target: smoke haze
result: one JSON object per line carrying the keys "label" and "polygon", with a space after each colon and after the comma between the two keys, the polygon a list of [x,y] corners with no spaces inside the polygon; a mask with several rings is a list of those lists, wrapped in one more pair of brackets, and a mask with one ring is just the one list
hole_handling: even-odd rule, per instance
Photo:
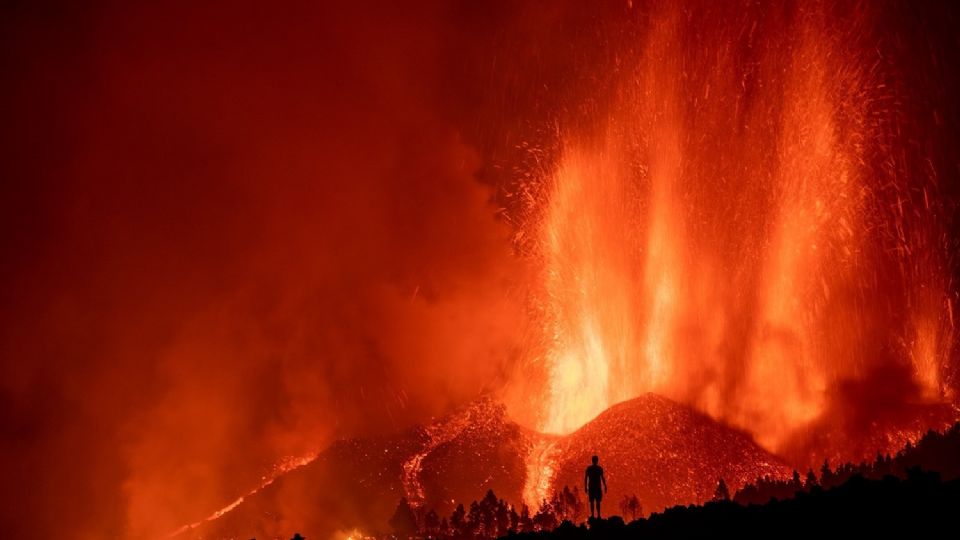
{"label": "smoke haze", "polygon": [[[643,108],[624,98],[616,66],[635,52],[624,39],[647,31],[651,8],[630,2],[451,2],[439,0],[413,3],[295,2],[282,5],[176,2],[158,6],[127,2],[4,5],[0,26],[2,148],[0,152],[0,417],[4,486],[0,526],[9,537],[153,538],[208,515],[258,483],[279,459],[316,452],[335,438],[392,432],[489,393],[502,396],[516,420],[531,427],[542,425],[548,355],[538,280],[541,274],[530,224],[543,208],[550,177],[563,163],[564,137],[574,124],[585,141],[603,130],[598,119],[616,108]],[[938,286],[866,306],[900,326],[918,308],[932,343],[899,343],[945,361],[930,368],[943,400],[957,399],[957,344],[935,337],[952,332],[956,295],[959,106],[957,15],[949,6],[926,5],[922,14],[894,1],[874,19],[870,36],[884,36],[881,73],[899,84],[885,111],[902,119],[896,141],[907,176],[921,170],[938,188],[890,190],[871,200],[912,210],[904,223],[870,223],[870,238],[895,238],[922,255],[901,258],[882,252],[869,288],[904,287],[906,277]],[[924,402],[923,375],[902,366],[902,349],[875,370],[854,370],[855,381],[829,381],[826,412],[849,419],[820,425],[861,426],[876,416],[902,416],[901,403]],[[704,403],[700,370],[691,370],[675,395],[724,419],[724,404]],[[769,17],[745,9],[744,26],[759,17],[772,36],[797,7],[787,1]],[[695,2],[675,19],[694,36],[697,6]],[[750,245],[755,238],[726,232],[728,245]],[[720,188],[689,198],[708,208]],[[885,156],[869,154],[867,171],[886,167]],[[887,331],[885,326],[863,330],[868,340]],[[724,392],[740,396],[734,375]],[[917,268],[897,267],[893,259],[913,261]]]}
{"label": "smoke haze", "polygon": [[222,3],[201,8],[186,2],[162,7],[121,3],[93,8],[20,5],[4,16],[4,129],[2,395],[6,533],[16,537],[156,536],[209,513],[254,484],[279,457],[317,451],[333,437],[395,430],[501,386],[517,353],[518,277],[508,227],[498,217],[492,188],[476,180],[481,156],[460,134],[461,111],[468,109],[447,72],[462,44],[444,24],[451,15],[442,3],[402,9],[308,3],[276,9]]}

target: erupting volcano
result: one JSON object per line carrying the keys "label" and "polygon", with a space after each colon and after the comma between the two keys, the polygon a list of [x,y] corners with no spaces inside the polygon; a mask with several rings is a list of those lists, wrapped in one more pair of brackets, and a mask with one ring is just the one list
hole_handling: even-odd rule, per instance
{"label": "erupting volcano", "polygon": [[[429,424],[392,437],[347,440],[335,443],[309,464],[285,475],[257,493],[225,511],[223,517],[172,533],[171,538],[225,538],[248,535],[272,538],[299,526],[325,535],[363,523],[370,530],[388,530],[387,522],[398,498],[405,497],[418,506],[448,515],[457,505],[491,489],[505,499],[537,509],[541,501],[566,486],[577,486],[582,480],[582,465],[592,452],[601,451],[611,472],[609,500],[617,500],[625,494],[639,494],[649,512],[685,502],[710,500],[718,477],[728,478],[735,488],[762,476],[785,477],[790,471],[781,461],[755,445],[747,435],[718,424],[703,415],[659,396],[647,395],[617,405],[567,437],[546,436],[523,428],[507,418],[504,407],[486,398]],[[532,462],[556,472],[547,478],[531,474],[524,464]],[[334,518],[319,514],[313,504],[329,508]],[[344,494],[327,488],[342,485],[353,486]],[[313,501],[309,506],[296,501]]]}
{"label": "erupting volcano", "polygon": [[3,91],[5,181],[0,189],[2,409],[8,482],[29,493],[4,500],[4,531],[15,537],[219,537],[304,534],[346,536],[385,530],[401,496],[417,511],[449,512],[491,490],[511,504],[537,507],[565,486],[579,486],[590,455],[601,454],[613,500],[637,494],[648,512],[709,499],[720,477],[734,489],[762,475],[778,479],[823,463],[874,458],[960,419],[960,333],[956,328],[960,242],[960,10],[945,2],[575,0],[554,2],[429,0],[412,6],[303,2],[288,7],[102,6],[5,8],[0,54],[10,74]]}
{"label": "erupting volcano", "polygon": [[[539,428],[554,433],[569,433],[617,402],[650,391],[687,403],[717,419],[746,430],[770,451],[792,453],[797,439],[824,416],[844,383],[868,380],[889,385],[879,373],[913,381],[890,399],[935,406],[952,402],[956,380],[953,265],[943,185],[909,138],[912,127],[895,110],[903,85],[865,27],[875,15],[862,5],[833,14],[833,5],[816,3],[794,9],[771,6],[758,11],[728,4],[689,9],[652,8],[633,26],[603,43],[616,61],[593,74],[585,112],[560,119],[554,159],[530,188],[542,201],[524,215],[542,280],[539,296],[547,385]],[[823,452],[852,458],[848,448],[831,447]]]}

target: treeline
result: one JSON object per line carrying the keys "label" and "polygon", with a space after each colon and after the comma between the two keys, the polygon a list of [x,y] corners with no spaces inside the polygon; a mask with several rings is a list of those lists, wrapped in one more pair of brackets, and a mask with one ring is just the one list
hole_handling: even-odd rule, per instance
{"label": "treeline", "polygon": [[[793,497],[799,493],[809,493],[814,487],[831,488],[841,485],[856,476],[872,479],[881,479],[889,475],[904,477],[909,469],[918,467],[923,470],[936,471],[946,480],[960,478],[960,422],[942,433],[928,431],[915,445],[909,442],[895,456],[878,454],[872,462],[846,463],[832,469],[828,461],[824,462],[817,475],[811,468],[803,477],[795,469],[791,479],[781,480],[768,477],[760,478],[737,491],[733,498],[734,502],[742,504],[762,504],[772,499],[782,500]],[[715,496],[715,500],[728,497]]]}
{"label": "treeline", "polygon": [[[720,478],[711,503],[703,507],[688,507],[678,506],[643,521],[642,502],[634,495],[625,496],[619,503],[620,515],[633,521],[627,526],[621,516],[591,524],[593,529],[617,528],[622,525],[626,530],[641,529],[673,534],[673,520],[679,515],[702,512],[709,516],[718,511],[714,505],[720,504],[730,516],[752,515],[758,519],[774,511],[758,509],[777,507],[779,501],[810,497],[845,505],[856,504],[842,494],[859,493],[864,490],[885,491],[939,485],[941,477],[950,480],[960,478],[960,422],[942,433],[930,431],[915,444],[909,443],[895,455],[878,455],[872,462],[846,463],[833,468],[825,461],[818,474],[811,469],[803,476],[796,470],[790,479],[760,478],[737,491],[732,497],[725,481]],[[471,502],[468,506],[458,505],[451,515],[442,517],[432,510],[412,507],[405,498],[401,500],[390,522],[396,538],[434,538],[440,540],[479,540],[518,535],[545,536],[557,529],[558,534],[573,534],[574,524],[586,519],[586,503],[582,491],[565,487],[550,498],[543,500],[535,514],[524,504],[518,508],[498,498],[491,489],[483,499]],[[939,471],[943,474],[933,476],[919,471]],[[730,507],[731,502],[739,508],[752,508],[746,512]],[[802,506],[795,511],[803,513],[809,510]],[[823,495],[834,492],[834,488],[843,488],[837,494]],[[906,487],[898,487],[901,480]]]}
{"label": "treeline", "polygon": [[960,480],[942,481],[938,474],[914,468],[907,472],[906,478],[890,476],[875,480],[856,475],[829,490],[816,485],[807,492],[799,492],[795,498],[781,501],[774,499],[762,505],[741,505],[729,500],[710,502],[701,506],[677,506],[643,519],[626,524],[618,517],[591,523],[589,527],[565,522],[552,532],[543,531],[508,535],[509,540],[559,540],[693,538],[735,538],[739,539],[793,537],[826,537],[841,534],[857,537],[954,537],[959,525],[955,512],[960,506]]}
{"label": "treeline", "polygon": [[394,533],[367,538],[462,540],[482,540],[505,537],[515,540],[558,540],[701,537],[729,534],[744,538],[834,534],[847,531],[859,536],[905,532],[911,536],[956,531],[960,526],[955,514],[960,505],[960,422],[942,433],[930,431],[915,444],[909,443],[895,455],[878,455],[872,462],[846,463],[833,468],[825,461],[818,474],[811,469],[804,476],[795,470],[791,479],[760,478],[737,491],[732,497],[724,480],[720,478],[712,501],[702,506],[676,506],[644,519],[641,501],[634,495],[626,496],[618,503],[621,514],[633,520],[627,524],[622,517],[591,521],[588,528],[583,522],[587,508],[582,491],[567,487],[542,502],[534,514],[525,504],[515,508],[490,490],[482,499],[458,507],[448,516],[440,516],[433,510],[412,506],[405,498],[400,501],[389,523]]}
{"label": "treeline", "polygon": [[[572,489],[566,486],[548,499],[542,500],[537,511],[533,514],[526,504],[516,507],[497,497],[490,489],[481,500],[471,502],[467,507],[460,503],[450,516],[440,516],[433,509],[415,508],[405,498],[401,499],[389,523],[395,535],[402,538],[418,537],[444,540],[491,539],[511,534],[554,530],[562,521],[579,522],[586,518],[585,514],[586,504],[582,492],[576,487]],[[642,516],[642,507],[638,498],[633,495],[625,497],[621,503],[621,510],[625,515]]]}

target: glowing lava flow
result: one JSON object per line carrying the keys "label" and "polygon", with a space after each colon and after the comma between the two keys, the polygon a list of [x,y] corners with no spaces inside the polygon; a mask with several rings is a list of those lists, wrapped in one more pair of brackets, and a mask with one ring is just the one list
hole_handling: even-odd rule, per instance
{"label": "glowing lava flow", "polygon": [[317,453],[313,453],[300,457],[289,457],[281,461],[274,466],[272,473],[268,476],[264,477],[262,483],[237,499],[203,519],[183,526],[172,532],[165,537],[169,538],[173,538],[198,527],[204,524],[218,519],[227,514],[239,506],[245,499],[254,495],[263,489],[269,486],[278,478],[287,473],[300,468],[314,461],[317,457]]}
{"label": "glowing lava flow", "polygon": [[[945,222],[927,195],[937,182],[909,157],[913,147],[899,133],[882,66],[871,60],[875,47],[859,33],[870,24],[867,6],[852,12],[859,25],[837,27],[829,4],[814,3],[807,9],[780,12],[754,20],[737,9],[717,4],[704,13],[671,5],[653,9],[631,37],[605,45],[616,49],[619,68],[610,75],[613,96],[594,114],[561,121],[560,150],[553,169],[542,180],[544,199],[532,223],[542,269],[541,314],[547,373],[546,403],[539,427],[545,433],[568,434],[614,404],[649,391],[664,395],[751,433],[765,448],[777,452],[828,411],[831,390],[845,381],[859,381],[892,365],[903,366],[929,404],[949,399],[944,383],[955,345],[951,283],[942,242]],[[528,500],[550,465],[536,456],[528,468]]]}
{"label": "glowing lava flow", "polygon": [[[550,318],[547,330],[552,341],[549,359],[551,365],[549,410],[542,430],[549,433],[566,433],[585,423],[609,406],[612,388],[610,379],[616,363],[628,361],[624,355],[630,352],[626,346],[631,340],[633,309],[629,296],[620,294],[631,281],[629,252],[622,250],[620,232],[612,230],[628,219],[629,209],[618,206],[618,201],[626,199],[617,171],[610,169],[611,161],[602,156],[594,161],[585,153],[570,155],[561,166],[550,198],[544,242],[547,264],[546,276]],[[609,236],[597,236],[602,232],[611,232]]]}
{"label": "glowing lava flow", "polygon": [[424,502],[425,494],[420,478],[423,459],[439,446],[454,439],[470,426],[472,419],[469,411],[458,415],[454,415],[446,421],[432,423],[422,428],[426,439],[419,451],[414,454],[402,464],[402,482],[406,497],[411,504],[418,506]]}
{"label": "glowing lava flow", "polygon": [[541,503],[551,497],[556,476],[560,450],[555,439],[549,436],[543,436],[532,443],[527,460],[526,474],[522,496],[525,504],[535,511],[540,507]]}

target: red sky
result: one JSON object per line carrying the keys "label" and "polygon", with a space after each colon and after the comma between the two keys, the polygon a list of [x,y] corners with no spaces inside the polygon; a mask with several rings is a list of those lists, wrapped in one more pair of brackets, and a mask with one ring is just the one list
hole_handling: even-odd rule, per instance
{"label": "red sky", "polygon": [[[600,52],[569,45],[596,38],[581,29],[624,9],[622,2],[557,5],[505,1],[465,3],[432,0],[413,3],[297,2],[283,3],[192,2],[6,3],[0,16],[0,357],[0,458],[4,464],[0,527],[9,537],[152,537],[204,516],[251,486],[278,456],[310,452],[336,437],[396,430],[505,385],[517,370],[527,334],[525,274],[509,217],[520,213],[505,197],[516,172],[530,169],[520,145],[551,130],[554,117],[586,115],[567,98],[597,89],[568,79],[568,61],[588,66]],[[949,16],[918,18],[937,40],[906,40],[905,51],[931,51],[930,62],[957,57]],[[952,105],[938,124],[946,146],[934,167],[956,177],[957,107]],[[923,98],[935,102],[947,100],[959,79],[953,77]]]}

